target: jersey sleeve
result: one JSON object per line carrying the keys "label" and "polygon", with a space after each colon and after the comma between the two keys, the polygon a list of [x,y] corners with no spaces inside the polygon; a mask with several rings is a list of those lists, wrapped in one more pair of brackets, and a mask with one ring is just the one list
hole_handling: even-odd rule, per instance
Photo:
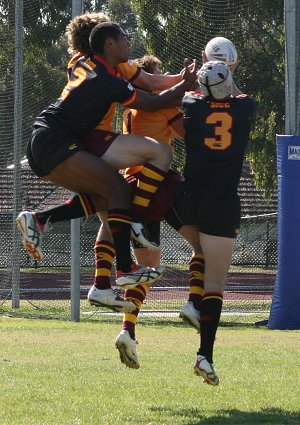
{"label": "jersey sleeve", "polygon": [[142,69],[132,62],[134,61],[129,61],[127,62],[118,64],[117,66],[117,70],[118,74],[120,77],[129,81],[132,82],[137,78],[141,71],[141,70]]}
{"label": "jersey sleeve", "polygon": [[112,94],[112,101],[120,103],[125,106],[129,105],[134,102],[135,98],[136,100],[137,93],[134,87],[128,82],[116,77],[114,77],[114,81],[115,80],[113,85],[114,91]]}

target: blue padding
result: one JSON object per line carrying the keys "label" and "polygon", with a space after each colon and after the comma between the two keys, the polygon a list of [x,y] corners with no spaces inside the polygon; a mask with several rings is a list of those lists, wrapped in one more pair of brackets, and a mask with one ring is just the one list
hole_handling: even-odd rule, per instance
{"label": "blue padding", "polygon": [[273,297],[268,326],[271,329],[300,329],[300,136],[277,135],[277,159],[278,181],[278,267]]}

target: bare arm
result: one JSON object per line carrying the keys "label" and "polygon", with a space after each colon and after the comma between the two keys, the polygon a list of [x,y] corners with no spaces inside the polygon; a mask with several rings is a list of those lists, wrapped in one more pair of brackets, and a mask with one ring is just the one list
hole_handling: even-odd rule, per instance
{"label": "bare arm", "polygon": [[186,67],[183,73],[183,79],[177,84],[169,89],[162,92],[158,94],[149,93],[142,90],[137,90],[138,94],[134,102],[126,106],[130,106],[130,108],[143,110],[151,112],[154,112],[160,109],[168,107],[177,106],[179,103],[179,99],[184,95],[185,91],[188,91],[193,85],[197,77],[196,63],[194,60],[193,66]]}
{"label": "bare arm", "polygon": [[[178,74],[173,75],[167,74],[152,74],[148,73],[141,69],[140,73],[134,81],[134,84],[143,89],[149,91],[165,90],[172,87],[182,81],[183,77],[183,70]],[[192,63],[188,66],[192,67]]]}
{"label": "bare arm", "polygon": [[183,80],[181,74],[174,75],[152,74],[148,73],[143,70],[142,69],[138,77],[134,80],[134,84],[148,91],[164,90],[169,88],[173,86]]}

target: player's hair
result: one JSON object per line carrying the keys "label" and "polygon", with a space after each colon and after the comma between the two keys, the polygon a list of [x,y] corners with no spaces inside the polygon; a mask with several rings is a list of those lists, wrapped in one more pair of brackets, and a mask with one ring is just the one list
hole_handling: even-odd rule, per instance
{"label": "player's hair", "polygon": [[111,39],[117,40],[121,33],[123,35],[123,31],[117,23],[111,22],[104,22],[106,23],[97,24],[92,30],[89,37],[90,47],[92,53],[99,53],[99,54],[103,53],[104,49],[105,41],[109,38],[113,38]]}
{"label": "player's hair", "polygon": [[67,39],[68,45],[68,52],[73,55],[79,52],[85,55],[86,54],[90,53],[89,37],[92,29],[99,23],[109,22],[110,18],[105,14],[100,12],[101,13],[87,13],[76,17],[72,19],[66,28],[65,35]]}
{"label": "player's hair", "polygon": [[145,71],[149,73],[153,74],[155,68],[160,67],[162,64],[161,60],[157,57],[153,55],[144,55],[144,56],[135,60],[134,59],[134,63],[138,65],[140,67]]}

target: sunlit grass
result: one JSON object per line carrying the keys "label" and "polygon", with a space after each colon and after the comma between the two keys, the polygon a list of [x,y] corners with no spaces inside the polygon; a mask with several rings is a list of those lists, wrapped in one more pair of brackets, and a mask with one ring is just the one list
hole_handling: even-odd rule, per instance
{"label": "sunlit grass", "polygon": [[144,321],[137,327],[139,344],[138,348],[141,365],[140,370],[130,370],[120,363],[114,341],[121,328],[121,317],[118,323],[85,322],[75,323],[70,322],[21,319],[2,317],[0,321],[1,329],[1,395],[0,424],[11,425],[67,425],[71,424],[130,425],[146,424],[150,425],[222,425],[253,425],[266,424],[287,425],[300,423],[299,403],[300,395],[299,372],[300,331],[271,331],[266,328],[242,327],[219,329],[216,342],[215,361],[221,380],[220,387],[206,386],[193,373],[193,365],[200,338],[193,329],[183,324],[148,324]]}

